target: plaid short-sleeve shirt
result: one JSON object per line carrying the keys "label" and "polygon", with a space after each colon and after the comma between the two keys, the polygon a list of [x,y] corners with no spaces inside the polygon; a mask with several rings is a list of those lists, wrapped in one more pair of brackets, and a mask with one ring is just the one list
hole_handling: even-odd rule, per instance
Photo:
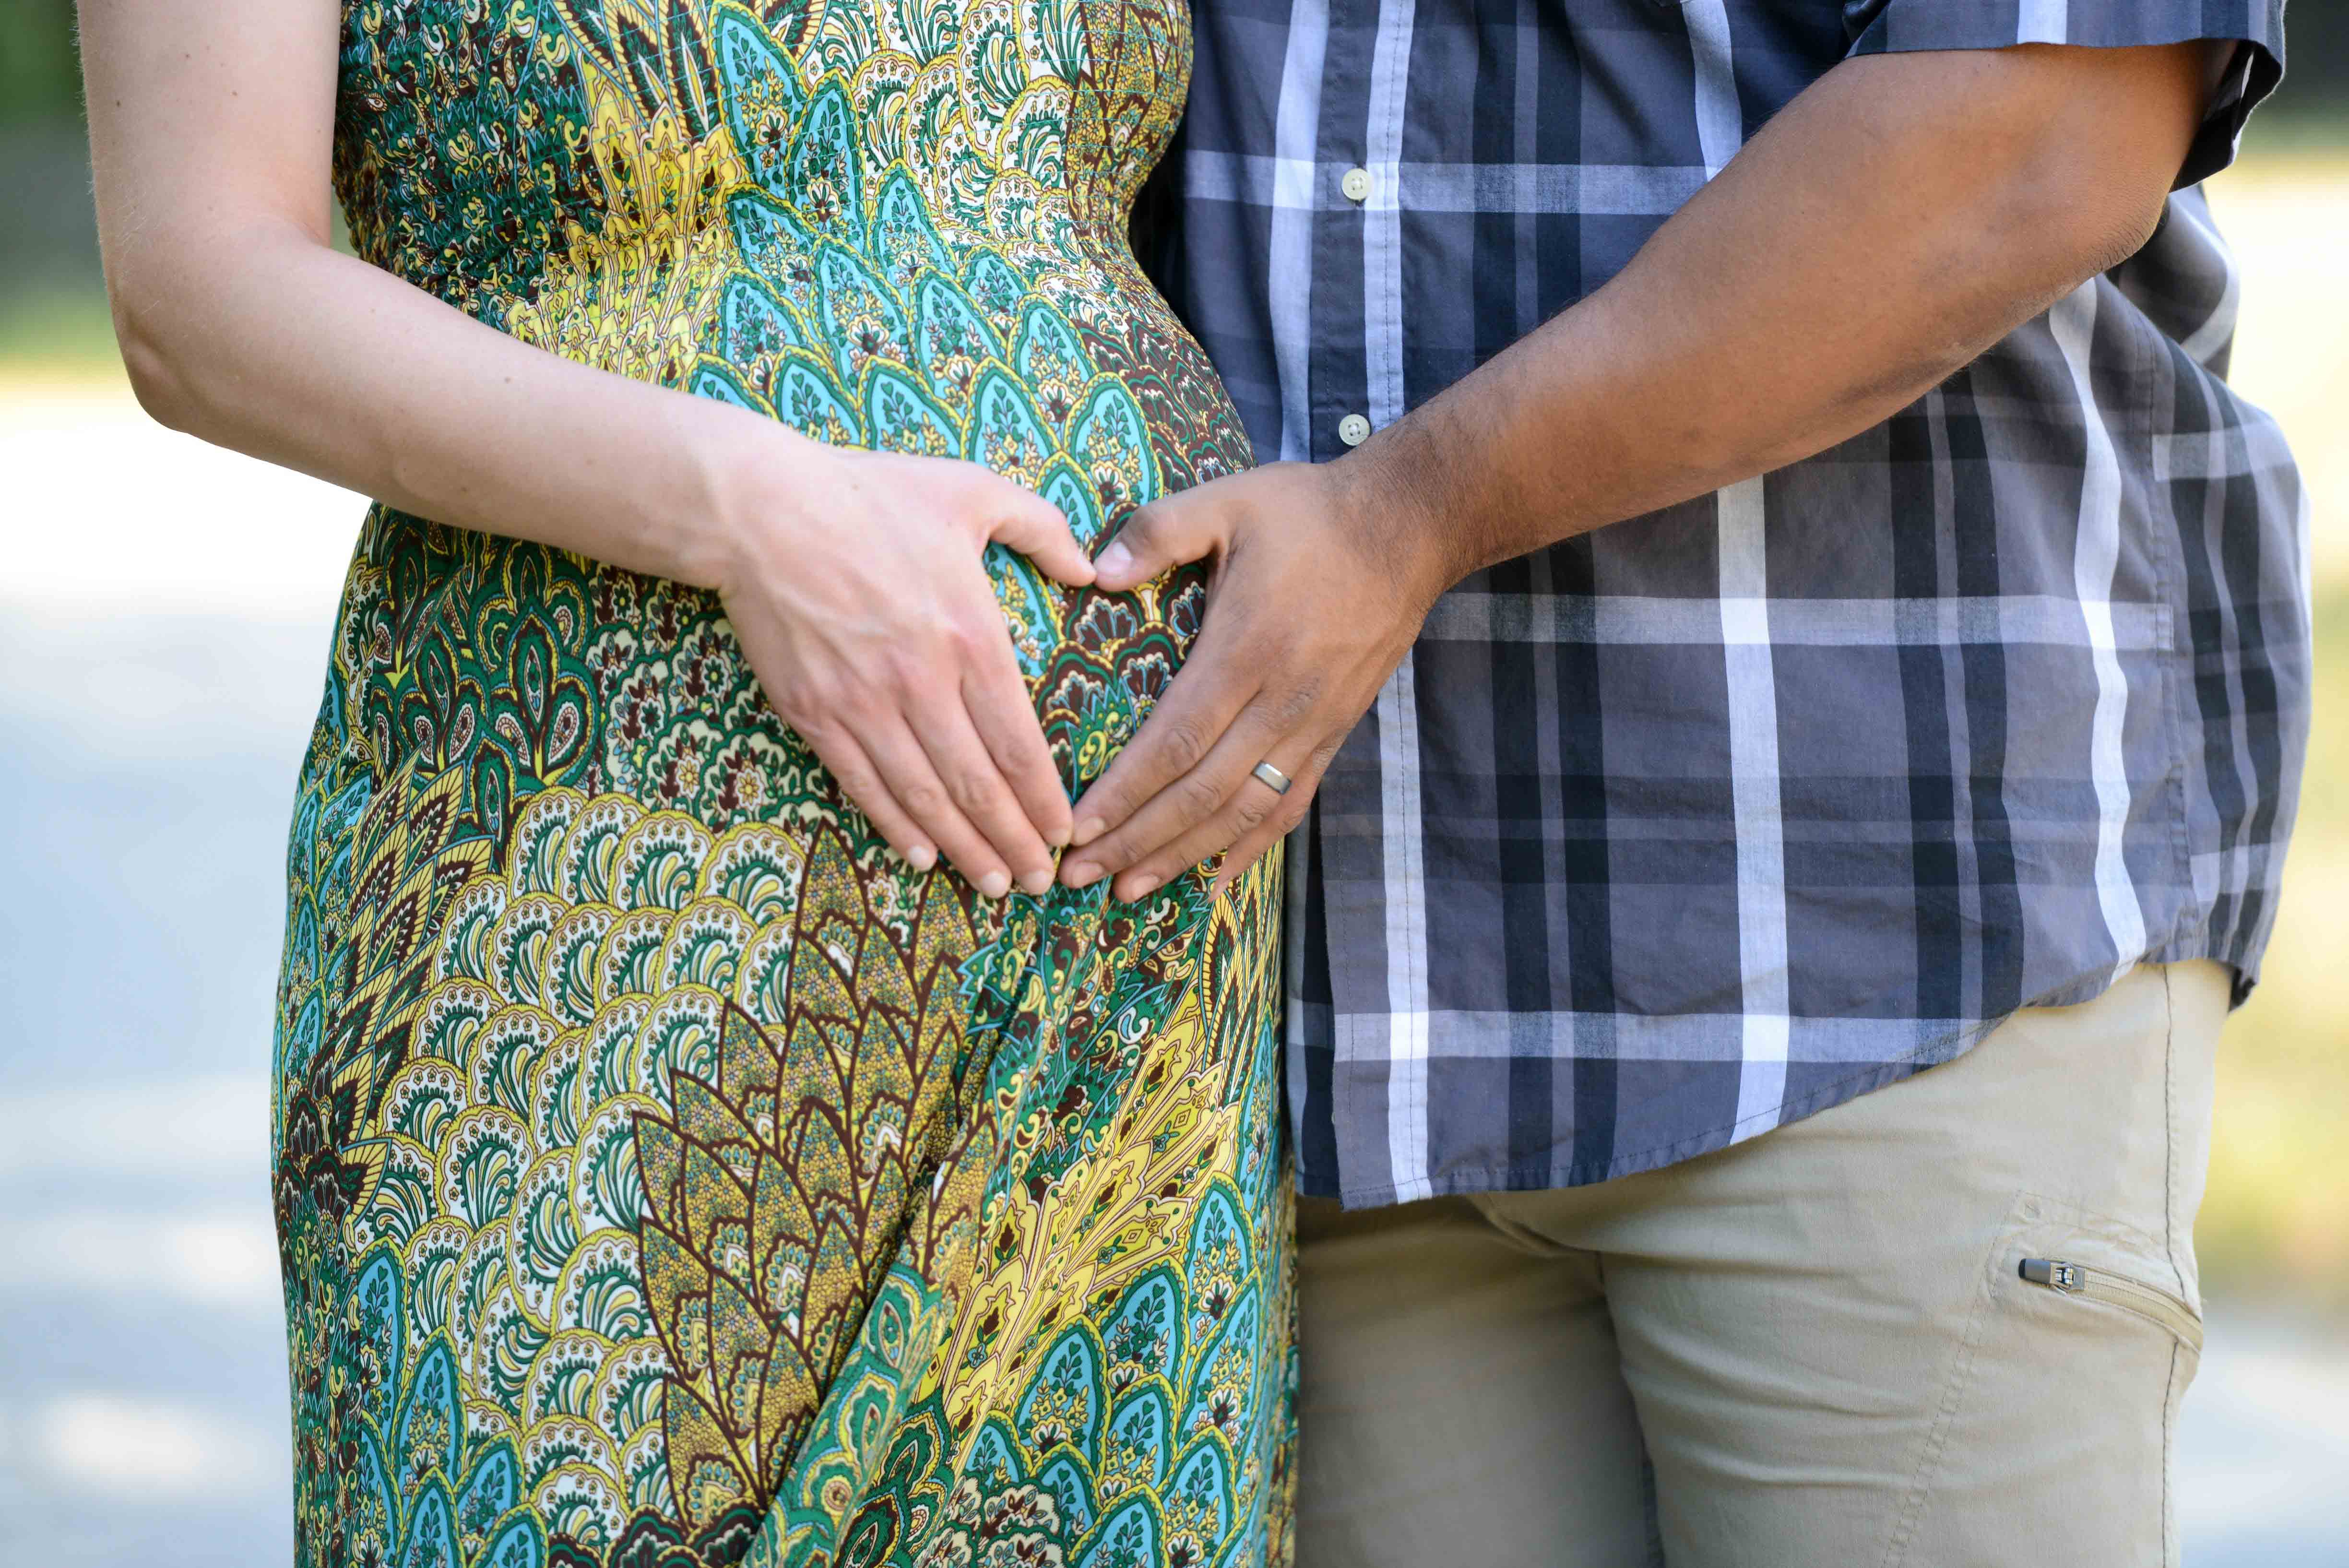
{"label": "plaid short-sleeve shirt", "polygon": [[1332,768],[1291,848],[1289,1087],[1303,1189],[1363,1205],[1455,1191],[1582,1184],[1684,1159],[1813,1113],[1956,1055],[2018,1007],[2086,1000],[2135,961],[2218,958],[2250,986],[2271,921],[2309,719],[2309,594],[2301,485],[2276,426],[2225,384],[2238,282],[2197,181],[2229,159],[2244,116],[2281,75],[2282,0],[1194,0],[1197,44],[1189,114],[1138,225],[1156,275],[1226,377],[1261,457],[1329,460],[1604,283],[1777,109],[1850,55],[1880,51],[2231,39],[2242,44],[2155,239],[1888,422],[1805,462],[1483,572],[1447,595]]}

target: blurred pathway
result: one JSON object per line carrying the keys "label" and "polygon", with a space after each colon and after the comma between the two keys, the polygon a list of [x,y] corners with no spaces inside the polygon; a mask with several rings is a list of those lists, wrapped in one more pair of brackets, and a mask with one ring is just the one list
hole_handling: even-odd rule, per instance
{"label": "blurred pathway", "polygon": [[282,911],[281,862],[295,764],[316,701],[334,600],[364,504],[353,496],[161,430],[115,387],[0,388],[0,1564],[260,1568],[290,1559],[289,1455],[282,1314],[266,1189],[268,1024]]}

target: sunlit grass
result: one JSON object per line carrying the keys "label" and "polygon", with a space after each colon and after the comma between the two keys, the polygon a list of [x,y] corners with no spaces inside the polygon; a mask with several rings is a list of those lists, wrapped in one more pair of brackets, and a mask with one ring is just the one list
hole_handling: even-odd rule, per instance
{"label": "sunlit grass", "polygon": [[2210,1179],[2198,1235],[2210,1292],[2241,1298],[2302,1297],[2349,1309],[2349,969],[2341,944],[2349,924],[2349,298],[2341,258],[2349,254],[2349,155],[2336,140],[2272,144],[2212,183],[2211,204],[2246,273],[2233,382],[2283,423],[2311,491],[2318,579],[2316,716],[2300,819],[2287,867],[2285,893],[2261,991],[2230,1023],[2220,1057]]}
{"label": "sunlit grass", "polygon": [[2349,964],[2343,960],[2343,931],[2349,927],[2349,574],[2336,574],[2323,587],[2317,605],[2316,714],[2301,814],[2287,865],[2285,891],[2261,989],[2230,1024],[2220,1059],[2209,1186],[2197,1233],[2212,1292],[2243,1297],[2292,1296],[2349,1311]]}
{"label": "sunlit grass", "polygon": [[2221,1055],[2209,1186],[2198,1234],[2211,1290],[2240,1297],[2298,1296],[2349,1310],[2349,965],[2343,961],[2343,931],[2349,927],[2349,581],[2336,576],[2319,599],[2317,712],[2301,817],[2287,866],[2286,890],[2261,988],[2230,1026]]}
{"label": "sunlit grass", "polygon": [[0,379],[41,381],[70,380],[113,381],[122,379],[121,365],[106,296],[94,281],[80,285],[59,283],[24,288],[0,288]]}

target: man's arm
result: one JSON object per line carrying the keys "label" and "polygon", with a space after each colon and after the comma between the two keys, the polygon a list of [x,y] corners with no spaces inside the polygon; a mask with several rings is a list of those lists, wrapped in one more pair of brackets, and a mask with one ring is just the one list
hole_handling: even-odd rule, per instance
{"label": "man's arm", "polygon": [[[1140,734],[1081,801],[1062,879],[1075,886],[1116,873],[1115,892],[1130,898],[1230,846],[1229,876],[1299,821],[1327,763],[1407,650],[1435,597],[1472,571],[1804,459],[1886,420],[2079,285],[2130,255],[2153,232],[2230,48],[2194,44],[2150,48],[2027,47],[1868,57],[1841,64],[1796,99],[1659,231],[1618,277],[1346,456],[1325,465],[1277,464],[1208,484],[1143,507],[1098,562],[1101,587],[1123,588],[1181,561],[1213,557],[1216,569],[1206,626],[1185,666]],[[1285,797],[1249,776],[1267,759],[1297,782]]]}

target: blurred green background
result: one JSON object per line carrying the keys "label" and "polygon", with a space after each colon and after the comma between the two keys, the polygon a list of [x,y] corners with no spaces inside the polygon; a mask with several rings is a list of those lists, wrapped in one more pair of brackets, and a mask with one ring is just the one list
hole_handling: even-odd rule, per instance
{"label": "blurred green background", "polygon": [[[2301,0],[2289,12],[2290,67],[2285,86],[2254,119],[2240,165],[2212,183],[2212,201],[2248,275],[2234,380],[2283,421],[2313,491],[2319,583],[2319,717],[2285,905],[2264,985],[2230,1029],[2210,1186],[2200,1227],[2207,1283],[2214,1292],[2284,1297],[2349,1313],[2349,977],[2332,940],[2349,919],[2349,3]],[[0,0],[0,396],[35,382],[89,387],[120,381],[89,213],[70,0]]]}
{"label": "blurred green background", "polygon": [[[274,1254],[259,1203],[267,993],[274,961],[275,852],[342,550],[358,521],[353,500],[325,490],[269,492],[269,473],[146,427],[124,385],[99,280],[68,0],[0,0],[0,888],[87,886],[81,905],[0,898],[0,1568],[17,1563],[258,1562],[281,1523],[264,1501],[284,1486],[282,1395],[260,1386],[275,1355]],[[2217,1333],[2188,1422],[2189,1529],[2226,1546],[2200,1562],[2348,1563],[2349,1504],[2302,1485],[2291,1532],[2261,1485],[2314,1443],[2349,1454],[2349,961],[2335,945],[2349,913],[2349,0],[2297,0],[2290,14],[2291,76],[2210,195],[2245,273],[2234,381],[2281,420],[2302,463],[2313,503],[2318,641],[2317,728],[2282,910],[2263,986],[2229,1027],[2201,1243],[2206,1293],[2242,1326],[2221,1381]],[[118,1473],[171,1515],[62,1548],[9,1520],[49,1460],[34,1450],[78,1444],[93,1486]],[[88,1195],[138,1168],[140,1128],[168,1125],[187,1137],[191,1116],[233,1123],[212,1189]],[[174,1361],[212,1358],[211,1385],[126,1350],[102,1366],[40,1346],[152,1338],[151,1282],[126,1235],[172,1249],[186,1312]],[[235,554],[238,582],[267,557],[283,600],[223,609],[199,579],[164,584],[177,566]],[[47,1118],[111,1117],[122,1158],[104,1164],[39,1137]],[[117,556],[46,598],[36,576],[115,534]],[[28,502],[11,463],[67,476],[52,499]],[[208,1542],[188,1511],[242,1498]],[[159,850],[122,843],[124,821],[143,821]],[[219,1380],[233,1378],[250,1398],[233,1409]],[[112,1098],[81,1098],[77,1072]],[[77,1013],[96,989],[107,1017]],[[141,1204],[164,1217],[138,1231]]]}
{"label": "blurred green background", "polygon": [[[2319,718],[2283,913],[2264,985],[2230,1029],[2210,1186],[2200,1227],[2207,1285],[2216,1293],[2280,1293],[2349,1314],[2349,974],[2332,941],[2349,917],[2349,4],[2302,0],[2290,10],[2290,68],[2285,86],[2253,121],[2240,165],[2212,183],[2212,201],[2248,274],[2234,379],[2289,431],[2313,492],[2319,589]],[[81,125],[70,0],[5,0],[0,6],[0,385],[118,383],[121,378],[99,277]]]}

